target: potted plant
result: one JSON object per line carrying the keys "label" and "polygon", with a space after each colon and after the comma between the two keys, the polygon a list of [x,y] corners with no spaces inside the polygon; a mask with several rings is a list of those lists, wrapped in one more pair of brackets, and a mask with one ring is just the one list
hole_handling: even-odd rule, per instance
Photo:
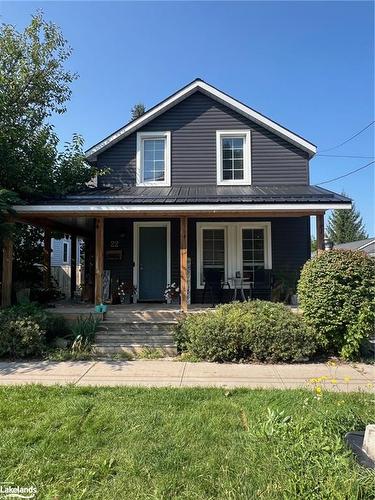
{"label": "potted plant", "polygon": [[121,282],[118,286],[117,291],[118,295],[120,298],[121,303],[132,303],[133,296],[136,292],[136,287],[130,282]]}
{"label": "potted plant", "polygon": [[168,284],[165,290],[164,295],[165,298],[167,302],[178,303],[179,301],[180,294],[180,290],[176,283],[175,282],[171,284]]}

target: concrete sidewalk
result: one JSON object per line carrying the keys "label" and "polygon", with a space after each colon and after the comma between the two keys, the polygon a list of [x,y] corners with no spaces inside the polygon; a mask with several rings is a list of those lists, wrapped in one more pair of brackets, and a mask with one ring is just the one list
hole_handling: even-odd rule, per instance
{"label": "concrete sidewalk", "polygon": [[327,389],[338,391],[372,391],[375,373],[375,365],[357,364],[340,364],[332,366],[327,364],[301,364],[283,365],[239,364],[197,363],[181,362],[166,359],[162,360],[109,361],[55,362],[0,362],[0,384],[15,384],[38,383],[46,385],[61,384],[74,384],[78,386],[96,385],[100,386],[189,387],[214,387],[281,388],[313,387],[309,380],[324,377],[318,384]]}

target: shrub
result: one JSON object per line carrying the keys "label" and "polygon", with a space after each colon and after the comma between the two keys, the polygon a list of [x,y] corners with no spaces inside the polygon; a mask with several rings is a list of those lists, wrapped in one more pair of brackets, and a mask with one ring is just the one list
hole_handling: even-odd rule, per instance
{"label": "shrub", "polygon": [[[60,316],[49,313],[37,304],[33,303],[27,303],[10,307],[0,312],[0,356],[20,357],[35,356],[39,355],[43,351],[47,341],[59,336],[65,336],[70,332],[64,319]],[[15,331],[19,327],[19,332]],[[26,345],[29,341],[29,347]]]}
{"label": "shrub", "polygon": [[34,319],[25,317],[26,318],[12,319],[8,321],[4,321],[0,328],[2,328],[0,338],[0,356],[4,357],[19,358],[37,356],[41,354],[45,345],[44,339],[45,331],[43,331]]}
{"label": "shrub", "polygon": [[174,336],[180,351],[190,352],[194,356],[211,361],[228,361],[253,360],[274,362],[279,361],[297,361],[316,352],[315,340],[311,330],[304,323],[301,317],[283,305],[259,300],[248,302],[222,305],[211,311],[197,314],[190,314],[179,322],[175,329]]}
{"label": "shrub", "polygon": [[72,329],[68,325],[66,319],[62,316],[55,314],[47,313],[46,334],[46,338],[47,342],[51,342],[57,338],[67,337],[71,337],[72,333]]}
{"label": "shrub", "polygon": [[87,351],[91,350],[91,346],[95,340],[95,336],[100,320],[96,317],[91,314],[87,317],[80,316],[77,320],[72,327],[72,332],[75,338],[72,347],[72,352],[80,352]]}
{"label": "shrub", "polygon": [[[362,317],[365,313],[362,307],[373,307],[374,301],[374,293],[375,261],[362,252],[356,251],[333,250],[328,252],[324,252],[306,263],[302,271],[298,286],[298,294],[300,303],[306,323],[314,329],[321,347],[335,354],[342,354],[346,357],[352,357],[358,354],[360,344],[363,337],[369,334],[369,327],[364,327]],[[369,325],[371,320],[367,319],[367,323]]]}
{"label": "shrub", "polygon": [[361,306],[358,314],[354,322],[348,326],[347,332],[344,339],[344,344],[341,350],[341,356],[346,359],[350,359],[356,356],[360,351],[363,339],[367,339],[374,334],[375,316],[375,310],[374,303],[366,302]]}

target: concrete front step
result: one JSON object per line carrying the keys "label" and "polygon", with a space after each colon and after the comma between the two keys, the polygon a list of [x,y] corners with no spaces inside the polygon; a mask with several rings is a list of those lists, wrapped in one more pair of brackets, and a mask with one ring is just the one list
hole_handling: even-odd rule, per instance
{"label": "concrete front step", "polygon": [[113,333],[109,335],[97,335],[95,341],[98,344],[105,344],[109,342],[117,342],[148,343],[173,344],[174,341],[172,336],[159,336],[151,335],[149,336],[145,335],[143,336],[127,334],[117,334]]}
{"label": "concrete front step", "polygon": [[120,330],[143,331],[157,330],[162,331],[172,331],[177,322],[129,322],[121,321],[123,322],[115,321],[105,321],[99,324],[99,330],[111,331],[112,330]]}
{"label": "concrete front step", "polygon": [[173,328],[176,324],[180,315],[178,311],[158,310],[145,311],[145,310],[138,311],[110,310],[105,316],[104,320],[100,325],[96,337],[96,341],[95,350],[100,353],[117,353],[125,351],[134,354],[143,350],[145,347],[153,349],[160,349],[168,355],[176,355],[176,348],[172,334]]}
{"label": "concrete front step", "polygon": [[167,322],[171,321],[176,322],[181,317],[181,313],[174,311],[112,311],[108,311],[105,315],[105,322],[111,321],[132,322]]}
{"label": "concrete front step", "polygon": [[104,344],[95,344],[93,347],[95,352],[99,354],[114,354],[124,352],[134,355],[140,354],[146,349],[155,349],[156,351],[160,351],[164,354],[168,356],[177,356],[177,350],[175,344],[156,345],[152,343],[140,343],[142,344],[134,343],[126,343],[122,342],[118,343],[114,342],[109,342]]}

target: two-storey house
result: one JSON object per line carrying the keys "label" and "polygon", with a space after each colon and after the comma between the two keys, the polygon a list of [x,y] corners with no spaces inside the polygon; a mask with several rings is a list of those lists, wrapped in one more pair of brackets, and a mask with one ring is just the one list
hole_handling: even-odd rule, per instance
{"label": "two-storey house", "polygon": [[173,282],[180,284],[182,309],[186,309],[188,301],[201,303],[206,278],[210,270],[216,270],[225,284],[241,279],[250,286],[256,270],[269,269],[276,276],[296,276],[306,260],[310,258],[310,216],[316,216],[319,249],[323,249],[325,210],[351,207],[350,199],[309,183],[309,162],[316,152],[316,146],[305,139],[200,79],[196,79],[137,118],[104,139],[87,151],[87,162],[111,169],[108,174],[97,179],[97,186],[80,193],[46,201],[41,204],[15,207],[19,216],[32,221],[58,223],[75,234],[87,239],[86,252],[95,257],[95,303],[103,300],[103,276],[112,282],[131,282],[136,288],[135,301],[163,301],[166,286]]}

